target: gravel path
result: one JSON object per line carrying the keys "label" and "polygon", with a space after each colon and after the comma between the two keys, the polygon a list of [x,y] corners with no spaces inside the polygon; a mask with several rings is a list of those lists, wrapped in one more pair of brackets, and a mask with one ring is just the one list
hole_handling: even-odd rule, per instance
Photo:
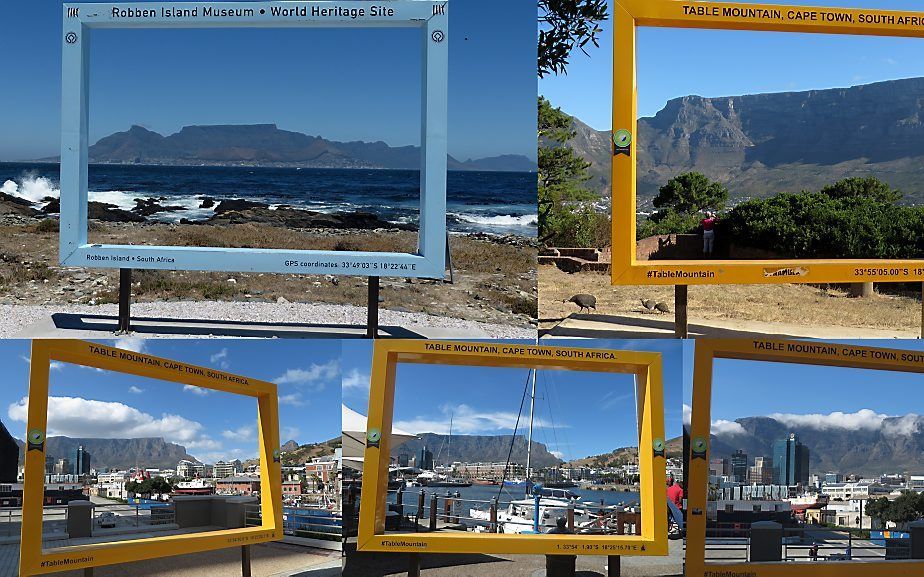
{"label": "gravel path", "polygon": [[[367,312],[365,307],[325,304],[229,302],[207,301],[137,303],[132,305],[132,317],[145,318],[191,319],[197,321],[235,321],[240,323],[353,325],[361,328],[365,326]],[[115,304],[95,305],[0,305],[0,338],[7,338],[89,336],[88,331],[53,330],[51,315],[57,313],[116,316],[119,308]],[[380,327],[394,326],[413,331],[427,337],[458,338],[536,338],[536,329],[489,324],[446,317],[438,317],[420,313],[390,311],[382,309],[379,316]],[[191,334],[168,334],[142,333],[146,337],[185,337]],[[228,334],[197,334],[197,337],[224,337]],[[101,334],[105,331],[93,331]]]}

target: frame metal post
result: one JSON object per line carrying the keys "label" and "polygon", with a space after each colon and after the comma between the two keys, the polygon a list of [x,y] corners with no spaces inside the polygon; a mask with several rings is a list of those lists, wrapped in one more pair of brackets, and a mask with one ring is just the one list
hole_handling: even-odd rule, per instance
{"label": "frame metal post", "polygon": [[374,339],[378,337],[379,318],[380,277],[373,276],[368,278],[368,292],[367,315],[367,338]]}
{"label": "frame metal post", "polygon": [[408,577],[420,577],[420,555],[417,553],[410,553],[408,556]]}
{"label": "frame metal post", "polygon": [[251,577],[251,550],[249,545],[245,545],[241,547],[241,549],[242,577]]}
{"label": "frame metal post", "polygon": [[617,555],[609,555],[607,558],[607,577],[620,577],[621,573],[621,557]]}
{"label": "frame metal post", "polygon": [[117,331],[121,333],[126,333],[131,331],[130,321],[132,269],[120,269],[119,282],[119,302],[118,325]]}
{"label": "frame metal post", "polygon": [[675,285],[675,337],[682,339],[688,338],[688,285]]}

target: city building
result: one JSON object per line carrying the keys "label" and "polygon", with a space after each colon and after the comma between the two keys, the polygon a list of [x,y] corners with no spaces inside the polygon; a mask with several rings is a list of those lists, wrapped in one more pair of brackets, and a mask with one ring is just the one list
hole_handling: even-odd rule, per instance
{"label": "city building", "polygon": [[242,472],[242,467],[240,468],[236,467],[234,463],[230,462],[218,461],[213,466],[213,474],[214,478],[219,479],[234,476]]}
{"label": "city building", "polygon": [[[461,463],[457,465],[456,474],[465,479],[480,479],[498,481],[505,479],[524,478],[526,473],[525,466],[519,463],[489,462],[480,462],[478,463]],[[560,481],[562,476],[558,475],[556,479],[547,479],[551,482]]]}
{"label": "city building", "polygon": [[250,495],[255,493],[259,493],[260,487],[260,482],[259,478],[239,476],[235,476],[216,480],[216,491],[218,494],[231,495]]}
{"label": "city building", "polygon": [[748,479],[749,483],[759,485],[769,485],[773,483],[773,462],[772,458],[766,456],[754,457],[754,465],[750,467]]}
{"label": "city building", "polygon": [[924,476],[915,475],[911,475],[908,479],[907,484],[907,488],[913,490],[920,491],[924,491]]}
{"label": "city building", "polygon": [[302,489],[302,484],[300,481],[296,481],[284,481],[282,484],[282,493],[284,497],[295,496],[299,496],[303,494]]}
{"label": "city building", "polygon": [[791,433],[788,439],[777,440],[773,445],[773,458],[774,484],[793,486],[800,485],[807,486],[809,479],[809,470],[810,454],[809,449],[797,440],[795,433]]}
{"label": "city building", "polygon": [[305,464],[305,473],[309,478],[314,477],[320,482],[326,485],[329,484],[336,475],[338,468],[336,459],[332,456],[326,456],[322,457],[315,457],[309,462]]}
{"label": "city building", "polygon": [[74,460],[72,463],[73,468],[71,473],[78,476],[89,475],[91,468],[90,464],[91,462],[91,455],[87,452],[83,446],[78,446],[74,454]]}
{"label": "city building", "polygon": [[730,477],[733,482],[742,483],[746,483],[748,480],[748,455],[742,449],[737,449],[730,459]]}
{"label": "city building", "polygon": [[836,472],[829,472],[825,474],[824,481],[825,484],[839,483],[843,483],[845,480],[844,476],[840,473]]}
{"label": "city building", "polygon": [[54,471],[54,475],[68,475],[72,474],[71,465],[69,459],[63,458],[58,460],[55,466]]}
{"label": "city building", "polygon": [[889,494],[893,489],[877,484],[856,482],[858,483],[837,483],[827,484],[823,486],[823,491],[833,501],[865,500],[872,498],[877,498]]}
{"label": "city building", "polygon": [[409,467],[410,456],[406,453],[400,453],[397,457],[397,465],[401,467]]}
{"label": "city building", "polygon": [[423,447],[420,451],[417,460],[417,468],[424,470],[433,470],[433,456],[432,452]]}
{"label": "city building", "polygon": [[[86,500],[83,490],[83,484],[72,484],[46,483],[43,498],[43,505],[47,506],[52,505],[65,505],[74,500]],[[22,507],[23,484],[13,483],[11,484],[0,484],[0,507]]]}

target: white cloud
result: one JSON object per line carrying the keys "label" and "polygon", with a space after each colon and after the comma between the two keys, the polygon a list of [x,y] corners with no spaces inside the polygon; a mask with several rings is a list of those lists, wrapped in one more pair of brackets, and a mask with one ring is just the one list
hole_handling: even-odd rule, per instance
{"label": "white cloud", "polygon": [[132,386],[127,390],[131,393],[136,394],[142,394],[145,390],[136,386]]}
{"label": "white cloud", "polygon": [[297,440],[301,435],[301,430],[296,427],[284,427],[281,431],[281,436],[283,440],[283,443],[289,440]]}
{"label": "white cloud", "polygon": [[276,384],[285,385],[292,385],[312,392],[316,392],[324,389],[328,381],[334,380],[339,377],[340,373],[339,359],[334,359],[326,363],[322,364],[312,363],[307,369],[295,368],[289,369],[280,376],[273,380]]}
{"label": "white cloud", "polygon": [[[49,361],[49,371],[59,371],[64,369],[64,363],[57,361]],[[21,355],[20,356],[21,359],[28,364],[31,364],[31,356]]]}
{"label": "white cloud", "polygon": [[310,404],[302,398],[302,394],[298,392],[294,393],[285,395],[280,395],[278,399],[279,404],[300,407]]}
{"label": "white cloud", "polygon": [[361,372],[355,368],[351,368],[344,376],[342,380],[342,388],[344,392],[355,392],[359,393],[364,392],[368,394],[371,378],[370,374]]}
{"label": "white cloud", "polygon": [[743,435],[747,434],[746,430],[737,422],[721,419],[713,422],[711,426],[711,435]]}
{"label": "white cloud", "polygon": [[224,438],[236,441],[245,441],[254,439],[256,432],[256,425],[244,425],[235,430],[226,430],[221,433]]}
{"label": "white cloud", "polygon": [[796,428],[802,427],[825,431],[837,429],[856,429],[870,431],[884,430],[888,434],[910,435],[918,431],[920,421],[918,415],[910,414],[900,417],[877,413],[870,409],[862,409],[853,413],[846,413],[838,411],[827,414],[817,413],[805,414],[775,413],[767,416],[780,422],[789,427]]}
{"label": "white cloud", "polygon": [[138,353],[144,353],[147,348],[146,340],[138,337],[123,337],[113,341],[113,347]]}
{"label": "white cloud", "polygon": [[682,415],[682,419],[683,425],[688,426],[691,424],[692,408],[691,406],[684,403],[682,407],[683,414]]}
{"label": "white cloud", "polygon": [[[475,434],[508,430],[514,429],[517,419],[517,413],[512,412],[476,410],[464,403],[456,406],[444,405],[440,407],[441,416],[433,417],[418,416],[413,419],[394,422],[394,427],[416,434],[431,432],[441,434],[448,434],[450,427],[450,415],[452,415],[452,433],[457,434]],[[528,425],[528,414],[520,418],[518,431],[523,431]],[[542,419],[536,418],[534,422],[534,428],[550,428]],[[556,428],[569,428],[565,423],[556,423]]]}
{"label": "white cloud", "polygon": [[[159,418],[122,403],[91,400],[77,397],[49,397],[48,402],[48,434],[75,437],[108,438],[139,438],[146,437],[163,438],[167,441],[181,444],[189,448],[214,446],[215,442],[206,435],[202,424],[175,414],[164,413]],[[8,416],[15,421],[26,423],[28,410],[28,396],[8,406]]]}
{"label": "white cloud", "polygon": [[635,398],[634,393],[632,393],[617,395],[615,391],[608,391],[598,402],[600,410],[608,410],[629,400]]}
{"label": "white cloud", "polygon": [[564,453],[560,451],[549,451],[552,455],[561,460],[564,460]]}
{"label": "white cloud", "polygon": [[237,448],[222,450],[217,450],[202,454],[198,458],[203,462],[211,464],[220,461],[225,461],[225,462],[237,459],[245,460],[256,456],[256,450],[249,454],[247,451]]}
{"label": "white cloud", "polygon": [[184,392],[188,392],[200,396],[205,396],[209,395],[213,391],[198,386],[192,385],[184,385],[183,390]]}
{"label": "white cloud", "polygon": [[228,348],[222,348],[219,352],[211,355],[210,358],[210,363],[218,366],[222,369],[228,369],[230,365],[228,358]]}

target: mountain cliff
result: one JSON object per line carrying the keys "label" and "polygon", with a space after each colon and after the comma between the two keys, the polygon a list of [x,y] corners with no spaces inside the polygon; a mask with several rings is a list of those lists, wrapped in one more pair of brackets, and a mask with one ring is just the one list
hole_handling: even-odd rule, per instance
{"label": "mountain cliff", "polygon": [[[424,446],[433,453],[434,464],[448,464],[455,461],[470,462],[506,462],[512,435],[453,435],[450,444],[448,435],[429,433],[421,433],[417,439],[413,439],[392,450],[393,457],[405,452],[410,456],[416,456]],[[550,453],[544,444],[532,441],[531,467],[544,467],[558,465],[562,461]],[[511,462],[525,464],[527,444],[525,436],[517,435],[513,447]]]}
{"label": "mountain cliff", "polygon": [[[641,202],[652,197],[669,178],[694,169],[728,185],[733,200],[805,189],[816,190],[843,177],[875,175],[904,191],[911,201],[924,200],[924,173],[920,169],[924,156],[924,78],[912,78],[844,88],[709,98],[689,95],[669,101],[654,117],[638,119],[638,191]],[[571,146],[593,164],[591,187],[608,192],[610,163],[610,132],[594,130],[576,119],[575,128],[578,133]]]}
{"label": "mountain cliff", "polygon": [[792,432],[810,451],[810,472],[820,474],[831,471],[872,476],[893,472],[924,473],[924,416],[909,415],[902,417],[884,417],[879,423],[844,426],[800,423],[786,417],[750,417],[738,419],[731,425],[727,424],[719,430],[713,430],[710,458],[729,458],[738,448],[748,453],[750,466],[755,456],[772,456],[773,441],[788,438]]}
{"label": "mountain cliff", "polygon": [[[234,125],[188,126],[167,137],[139,126],[104,137],[89,148],[90,163],[125,163],[179,165],[217,165],[240,164],[266,166],[291,166],[321,168],[363,168],[418,169],[420,160],[420,149],[416,146],[392,147],[383,142],[339,142],[297,132],[282,130],[272,124],[259,125]],[[461,161],[448,156],[449,170],[517,171],[536,171],[535,163],[521,155],[502,155],[483,159]]]}
{"label": "mountain cliff", "polygon": [[[185,447],[177,444],[167,442],[160,438],[113,439],[91,438],[72,438],[60,436],[47,437],[46,446],[46,455],[54,457],[55,462],[64,457],[73,463],[75,450],[82,445],[91,456],[90,463],[92,468],[112,468],[125,469],[136,466],[159,468],[175,468],[179,460],[188,460],[198,462],[196,458],[189,455]],[[20,463],[23,463],[23,441],[17,441],[20,446]]]}

